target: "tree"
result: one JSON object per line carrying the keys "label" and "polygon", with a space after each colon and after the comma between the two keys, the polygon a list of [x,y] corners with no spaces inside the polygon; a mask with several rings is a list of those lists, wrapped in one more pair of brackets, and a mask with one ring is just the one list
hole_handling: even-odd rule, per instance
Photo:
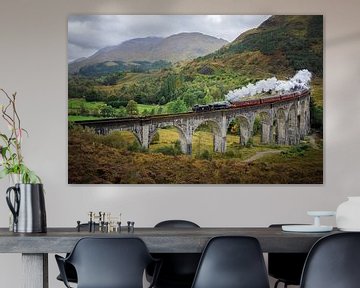
{"label": "tree", "polygon": [[148,109],[144,109],[142,113],[142,116],[148,116],[149,114],[149,113]]}
{"label": "tree", "polygon": [[79,115],[88,115],[89,113],[88,109],[86,107],[84,102],[83,101],[80,105],[79,111]]}
{"label": "tree", "polygon": [[127,113],[125,107],[121,107],[115,110],[115,115],[113,116],[119,117],[123,117],[127,116]]}
{"label": "tree", "polygon": [[85,96],[86,101],[89,102],[94,102],[103,101],[104,98],[101,92],[97,91],[94,89],[87,91],[87,94]]}
{"label": "tree", "polygon": [[181,99],[178,99],[174,101],[168,103],[168,112],[171,113],[178,113],[187,112],[187,106],[185,102]]}
{"label": "tree", "polygon": [[136,101],[132,100],[129,100],[127,106],[126,105],[126,110],[128,115],[138,115],[139,113],[138,109],[138,105]]}
{"label": "tree", "polygon": [[223,96],[222,91],[221,93],[221,89],[216,86],[210,88],[210,93],[212,97],[215,101],[218,101],[222,100]]}
{"label": "tree", "polygon": [[204,96],[204,100],[206,104],[213,103],[214,101],[214,100],[210,93],[207,93],[205,97]]}
{"label": "tree", "polygon": [[189,89],[189,90],[186,91],[183,95],[183,99],[187,106],[190,107],[194,106],[198,101],[198,97],[197,96],[193,91]]}
{"label": "tree", "polygon": [[112,107],[105,104],[102,108],[101,106],[100,113],[100,115],[104,117],[113,117],[115,114],[115,109]]}
{"label": "tree", "polygon": [[175,74],[169,74],[163,79],[159,92],[159,97],[160,99],[159,104],[164,104],[176,98],[176,90],[178,85],[177,84],[177,78]]}
{"label": "tree", "polygon": [[119,79],[123,77],[126,74],[124,73],[110,73],[112,74],[105,75],[102,80],[102,84],[108,86],[115,85]]}

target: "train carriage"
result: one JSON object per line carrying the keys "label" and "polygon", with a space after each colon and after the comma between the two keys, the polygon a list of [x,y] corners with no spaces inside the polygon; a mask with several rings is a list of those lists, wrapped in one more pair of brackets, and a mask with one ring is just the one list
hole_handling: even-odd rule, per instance
{"label": "train carriage", "polygon": [[301,89],[303,90],[293,91],[286,94],[282,94],[270,97],[266,97],[258,99],[251,99],[240,101],[232,101],[230,102],[226,101],[211,103],[212,104],[201,105],[197,104],[192,107],[193,112],[200,112],[218,110],[226,109],[231,108],[238,108],[254,106],[262,104],[269,104],[293,99],[308,95],[310,93],[309,89]]}

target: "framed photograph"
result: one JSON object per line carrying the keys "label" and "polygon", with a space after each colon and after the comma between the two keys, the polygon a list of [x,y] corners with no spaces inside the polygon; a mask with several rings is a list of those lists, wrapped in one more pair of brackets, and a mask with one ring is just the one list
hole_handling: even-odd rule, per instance
{"label": "framed photograph", "polygon": [[72,184],[303,184],[323,184],[323,16],[319,15],[72,15],[68,20],[68,182]]}

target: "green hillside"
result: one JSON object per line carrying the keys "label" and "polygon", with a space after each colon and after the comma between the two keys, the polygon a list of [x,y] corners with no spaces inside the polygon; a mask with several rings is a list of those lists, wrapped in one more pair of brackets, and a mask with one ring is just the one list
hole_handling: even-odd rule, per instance
{"label": "green hillside", "polygon": [[[133,100],[139,104],[150,105],[164,105],[177,106],[177,109],[169,112],[182,112],[189,111],[194,104],[205,104],[222,100],[229,91],[265,78],[275,76],[279,79],[285,79],[294,75],[297,70],[308,69],[314,74],[315,103],[322,107],[323,27],[323,16],[284,16],[271,16],[257,28],[252,29],[240,35],[233,41],[215,52],[191,61],[185,61],[172,64],[168,62],[154,63],[137,61],[125,65],[121,62],[108,62],[83,68],[84,75],[69,75],[69,98],[83,98],[87,101],[103,102],[115,108],[126,107],[128,101]],[[103,75],[107,71],[112,73]]]}
{"label": "green hillside", "polygon": [[308,69],[318,76],[322,76],[323,68],[323,17],[318,15],[312,16],[285,16],[273,16],[264,22],[256,29],[250,30],[242,34],[230,44],[213,53],[193,61],[196,63],[205,63],[213,61],[219,65],[220,63],[229,68],[249,74],[257,74],[256,71],[278,75],[280,70],[286,71],[285,74],[292,74],[296,71],[302,69]]}
{"label": "green hillside", "polygon": [[192,100],[203,105],[209,100],[222,100],[225,94],[229,91],[258,80],[274,76],[280,79],[285,79],[293,76],[298,70],[307,69],[313,73],[316,90],[321,92],[316,95],[316,103],[322,106],[323,44],[323,16],[273,16],[261,24],[258,28],[252,29],[238,36],[234,41],[215,52],[178,66],[177,70],[173,69],[184,81],[183,86],[202,92],[204,96]]}

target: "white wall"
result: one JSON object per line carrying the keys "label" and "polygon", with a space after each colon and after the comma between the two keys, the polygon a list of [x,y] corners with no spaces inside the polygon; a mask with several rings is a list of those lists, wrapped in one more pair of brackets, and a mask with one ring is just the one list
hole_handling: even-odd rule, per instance
{"label": "white wall", "polygon": [[[27,162],[42,178],[46,188],[48,226],[74,226],[77,219],[86,220],[87,210],[103,210],[123,213],[125,220],[134,220],[137,226],[151,226],[165,218],[185,218],[196,221],[202,226],[265,226],[277,222],[308,222],[312,220],[305,214],[307,210],[333,210],[349,195],[360,195],[359,185],[360,141],[360,97],[358,88],[360,71],[360,23],[358,13],[360,6],[359,0],[306,0],[300,1],[270,0],[187,0],[181,1],[156,0],[2,0],[0,4],[0,87],[18,92],[18,103],[23,125],[31,134],[25,142],[24,152]],[[80,14],[300,14],[323,14],[325,23],[325,90],[325,152],[324,185],[133,185],[67,185],[67,15]],[[20,256],[1,254],[0,259],[0,277],[3,287],[20,287]],[[0,226],[8,225],[8,211],[5,201],[5,190],[8,185],[7,180],[1,180],[0,185],[3,195],[0,205]],[[56,273],[54,259],[50,255],[50,287],[63,287],[54,280]],[[334,219],[326,222],[334,224]]]}

